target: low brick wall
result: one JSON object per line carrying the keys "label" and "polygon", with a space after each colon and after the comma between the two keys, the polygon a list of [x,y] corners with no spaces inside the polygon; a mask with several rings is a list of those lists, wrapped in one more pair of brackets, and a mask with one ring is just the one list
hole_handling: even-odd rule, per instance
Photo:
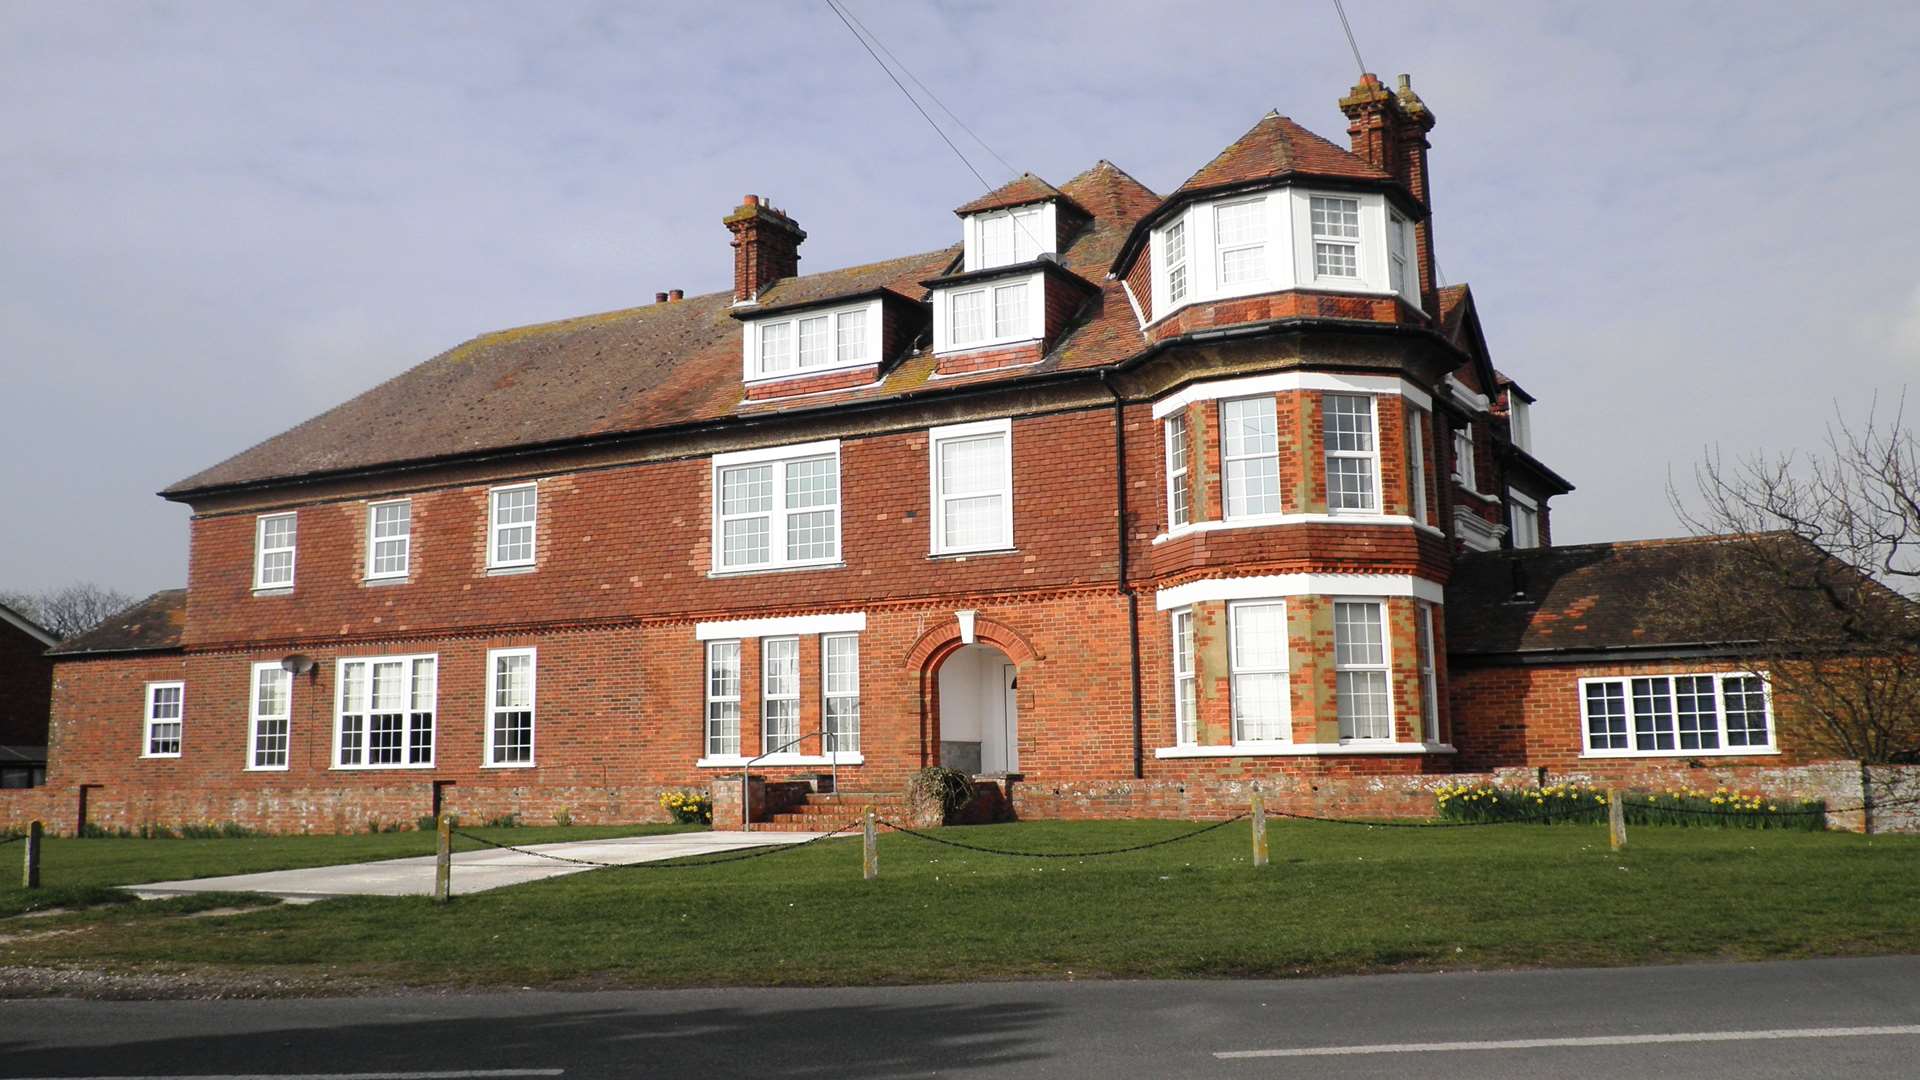
{"label": "low brick wall", "polygon": [[[1098,820],[1127,818],[1218,819],[1246,810],[1256,781],[1270,810],[1352,818],[1426,818],[1435,814],[1435,789],[1457,783],[1528,787],[1540,781],[1538,769],[1516,768],[1469,773],[1343,775],[1271,773],[1256,777],[1078,781],[1016,780],[1008,786],[1014,812],[1022,819]],[[105,828],[233,822],[270,833],[343,833],[390,825],[410,826],[432,811],[432,785],[425,780],[374,787],[357,784],[220,794],[162,788],[141,789],[89,788],[86,819]],[[1703,768],[1636,762],[1629,768],[1609,761],[1603,768],[1549,773],[1547,780],[1642,790],[1730,788],[1785,799],[1823,799],[1836,809],[1862,804],[1862,769],[1854,762],[1833,762],[1774,767],[1742,766]],[[657,800],[675,786],[460,784],[443,787],[444,807],[472,823],[515,813],[525,825],[547,825],[563,817],[581,825],[668,821]],[[1882,766],[1868,770],[1874,800],[1885,805],[1873,814],[1873,832],[1919,832],[1920,766]],[[0,830],[40,819],[58,834],[76,831],[81,801],[77,787],[0,790]],[[738,821],[738,781],[712,784],[718,822]],[[1866,814],[1856,811],[1829,815],[1829,828],[1862,831]]]}

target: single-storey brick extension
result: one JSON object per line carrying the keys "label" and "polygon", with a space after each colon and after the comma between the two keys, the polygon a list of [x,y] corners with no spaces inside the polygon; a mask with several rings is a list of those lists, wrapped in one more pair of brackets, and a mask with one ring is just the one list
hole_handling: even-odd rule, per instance
{"label": "single-storey brick extension", "polygon": [[1244,808],[1252,781],[1286,809],[1372,814],[1430,814],[1434,787],[1467,776],[1705,783],[1848,800],[1859,771],[1798,752],[1765,677],[1734,669],[1710,643],[1663,644],[1643,626],[1649,584],[1716,553],[1712,539],[1551,547],[1551,502],[1573,486],[1533,455],[1532,396],[1493,366],[1470,289],[1437,284],[1427,168],[1433,115],[1403,76],[1396,89],[1367,74],[1339,103],[1349,123],[1345,148],[1271,112],[1167,196],[1102,160],[1058,187],[1030,174],[959,208],[953,246],[824,273],[798,273],[804,231],[789,213],[751,194],[730,213],[733,289],[480,336],[161,493],[193,508],[189,581],[57,650],[49,785],[0,800],[0,822],[38,814],[62,828],[228,820],[267,830],[351,830],[434,812],[586,822],[659,818],[662,790],[709,787],[737,815],[743,768],[767,783],[752,808],[780,828],[826,773],[846,792],[898,792],[917,769],[943,764],[996,780],[1022,817],[1215,816]]}

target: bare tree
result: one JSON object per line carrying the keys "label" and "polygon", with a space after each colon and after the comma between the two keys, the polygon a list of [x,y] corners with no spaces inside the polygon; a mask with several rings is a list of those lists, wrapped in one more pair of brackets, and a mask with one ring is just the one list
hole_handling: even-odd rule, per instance
{"label": "bare tree", "polygon": [[91,630],[131,605],[135,598],[91,582],[78,582],[66,586],[37,593],[0,592],[0,602],[26,616],[59,638],[69,639]]}
{"label": "bare tree", "polygon": [[1805,454],[1759,455],[1729,464],[1715,451],[1695,470],[1698,501],[1688,506],[1669,488],[1677,513],[1693,533],[1727,537],[1719,557],[1665,585],[1654,619],[1666,632],[1698,634],[1685,640],[1723,643],[1737,652],[1740,666],[1768,675],[1776,692],[1800,706],[1798,739],[1813,751],[1873,764],[1920,763],[1920,448],[1897,407],[1887,424],[1873,410],[1856,426],[1837,416],[1821,449]]}

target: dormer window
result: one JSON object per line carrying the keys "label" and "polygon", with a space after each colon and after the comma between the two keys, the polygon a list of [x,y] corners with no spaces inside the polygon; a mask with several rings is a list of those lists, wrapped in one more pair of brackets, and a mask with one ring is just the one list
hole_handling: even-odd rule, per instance
{"label": "dormer window", "polygon": [[1172,223],[1162,232],[1163,261],[1166,271],[1168,300],[1176,305],[1185,300],[1188,294],[1187,239],[1186,223],[1183,218]]}
{"label": "dormer window", "polygon": [[780,379],[875,364],[880,356],[878,299],[835,310],[809,311],[751,319],[744,324],[744,378],[750,383],[757,380]]}
{"label": "dormer window", "polygon": [[1360,203],[1358,199],[1320,196],[1311,196],[1310,209],[1312,227],[1314,272],[1316,277],[1359,278]]}
{"label": "dormer window", "polygon": [[1024,274],[1017,272],[1009,276],[993,278],[970,285],[936,288],[933,293],[936,352],[944,353],[1037,340],[1044,336],[1044,306],[1036,301],[1045,285],[1043,272]]}
{"label": "dormer window", "polygon": [[1224,289],[1264,281],[1267,276],[1266,243],[1267,239],[1266,204],[1264,198],[1222,204],[1215,207],[1215,232],[1219,263],[1219,282]]}
{"label": "dormer window", "polygon": [[1057,251],[1056,213],[1054,204],[1049,201],[1008,209],[969,214],[964,220],[963,239],[963,271],[968,272],[1028,262]]}
{"label": "dormer window", "polygon": [[1389,209],[1389,283],[1394,292],[1407,296],[1414,291],[1410,269],[1412,262],[1411,226],[1407,219],[1396,211]]}

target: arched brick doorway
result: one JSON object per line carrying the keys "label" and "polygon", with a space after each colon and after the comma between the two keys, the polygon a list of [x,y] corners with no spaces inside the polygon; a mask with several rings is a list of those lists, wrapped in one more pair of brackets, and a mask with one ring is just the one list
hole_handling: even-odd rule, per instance
{"label": "arched brick doorway", "polygon": [[[907,665],[919,673],[922,765],[944,765],[977,774],[993,775],[1019,772],[1021,733],[1020,699],[1032,700],[1030,679],[1039,677],[1039,655],[1022,634],[995,620],[973,616],[964,622],[959,618],[925,632],[908,654]],[[1032,717],[1026,718],[1030,735]]]}

